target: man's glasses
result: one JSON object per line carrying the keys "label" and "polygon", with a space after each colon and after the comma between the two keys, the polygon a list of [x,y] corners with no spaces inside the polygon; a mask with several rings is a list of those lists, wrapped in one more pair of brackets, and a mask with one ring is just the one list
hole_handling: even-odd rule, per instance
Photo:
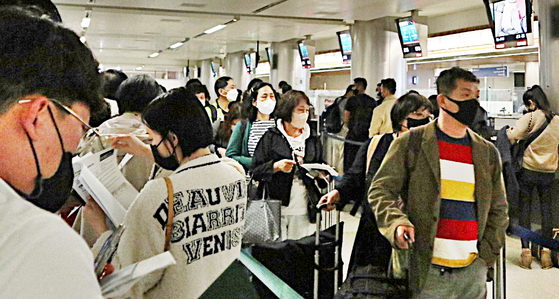
{"label": "man's glasses", "polygon": [[[48,99],[66,112],[70,114],[78,120],[78,121],[82,123],[82,125],[83,129],[87,132],[91,131],[92,132],[99,137],[101,137],[99,133],[96,129],[92,127],[86,122],[74,111],[69,107],[63,104],[59,101],[55,99]],[[30,100],[22,100],[17,103],[23,103],[30,102]]]}

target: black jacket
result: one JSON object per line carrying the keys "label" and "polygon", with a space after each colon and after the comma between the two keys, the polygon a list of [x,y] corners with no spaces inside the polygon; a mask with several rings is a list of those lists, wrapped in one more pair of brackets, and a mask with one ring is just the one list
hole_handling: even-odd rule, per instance
{"label": "black jacket", "polygon": [[[255,150],[252,161],[253,175],[253,179],[258,181],[265,182],[265,184],[260,184],[259,189],[262,185],[266,185],[271,198],[281,200],[283,206],[288,206],[293,179],[296,168],[295,166],[291,173],[278,172],[274,173],[273,168],[274,163],[283,159],[288,159],[292,160],[292,151],[286,137],[280,132],[278,128],[274,127],[269,129],[261,138]],[[303,159],[305,163],[324,163],[321,143],[318,137],[312,131],[310,136],[305,140],[305,155]]]}
{"label": "black jacket", "polygon": [[507,200],[509,204],[509,216],[512,217],[517,218],[519,214],[519,193],[520,189],[518,181],[516,175],[512,166],[512,162],[514,158],[511,154],[511,145],[506,133],[506,130],[510,127],[507,125],[498,131],[497,135],[496,146],[501,156],[503,175],[505,180],[505,184],[507,195]]}

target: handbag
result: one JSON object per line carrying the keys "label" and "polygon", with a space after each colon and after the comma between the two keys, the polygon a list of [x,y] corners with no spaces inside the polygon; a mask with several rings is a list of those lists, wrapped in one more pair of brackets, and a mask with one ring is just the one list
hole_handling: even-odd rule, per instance
{"label": "handbag", "polygon": [[166,182],[168,194],[168,215],[166,224],[165,229],[165,240],[164,251],[169,251],[170,249],[170,242],[172,233],[174,213],[174,195],[173,186],[171,181],[168,177],[164,177],[165,182]]}
{"label": "handbag", "polygon": [[281,201],[267,198],[265,190],[267,189],[263,187],[263,194],[261,199],[255,198],[248,198],[247,207],[245,214],[245,224],[243,228],[243,235],[242,244],[259,244],[272,243],[281,241]]}

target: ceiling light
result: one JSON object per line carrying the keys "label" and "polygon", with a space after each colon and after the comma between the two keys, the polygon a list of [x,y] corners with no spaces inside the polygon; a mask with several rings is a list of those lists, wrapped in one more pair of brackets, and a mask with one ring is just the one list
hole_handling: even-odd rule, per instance
{"label": "ceiling light", "polygon": [[210,34],[225,28],[228,25],[220,24],[222,25],[218,25],[212,28],[205,31],[203,32],[206,34]]}
{"label": "ceiling light", "polygon": [[160,52],[155,52],[151,54],[147,57],[151,58],[154,58],[159,56],[160,54]]}
{"label": "ceiling light", "polygon": [[89,27],[90,26],[91,18],[91,10],[86,10],[85,12],[85,16],[82,20],[81,23],[81,27],[85,29]]}
{"label": "ceiling light", "polygon": [[80,43],[81,41],[84,45],[86,42],[86,37],[85,36],[81,36],[79,40],[80,40]]}
{"label": "ceiling light", "polygon": [[91,18],[83,18],[81,22],[81,27],[84,28],[88,28],[90,24],[91,20]]}
{"label": "ceiling light", "polygon": [[180,47],[185,43],[182,42],[178,42],[168,47],[171,49],[176,49]]}
{"label": "ceiling light", "polygon": [[140,67],[136,67],[135,70],[138,71],[142,70],[144,67],[145,66],[138,66]]}

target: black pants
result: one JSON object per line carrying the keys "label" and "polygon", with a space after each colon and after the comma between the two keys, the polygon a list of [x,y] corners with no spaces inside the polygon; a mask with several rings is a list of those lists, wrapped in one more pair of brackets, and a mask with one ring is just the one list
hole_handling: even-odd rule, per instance
{"label": "black pants", "polygon": [[360,147],[360,145],[356,145],[352,144],[346,142],[345,144],[344,142],[344,158],[343,162],[344,166],[344,173],[347,173],[352,166],[358,151],[359,151]]}
{"label": "black pants", "polygon": [[[520,191],[520,210],[519,225],[525,228],[531,229],[531,215],[532,191],[535,189],[539,197],[542,222],[542,236],[549,238],[552,237],[553,224],[551,222],[551,212],[550,208],[551,200],[551,184],[555,175],[554,173],[549,173],[533,171],[523,168],[522,167],[519,179]],[[522,248],[529,248],[529,241],[522,238]]]}

